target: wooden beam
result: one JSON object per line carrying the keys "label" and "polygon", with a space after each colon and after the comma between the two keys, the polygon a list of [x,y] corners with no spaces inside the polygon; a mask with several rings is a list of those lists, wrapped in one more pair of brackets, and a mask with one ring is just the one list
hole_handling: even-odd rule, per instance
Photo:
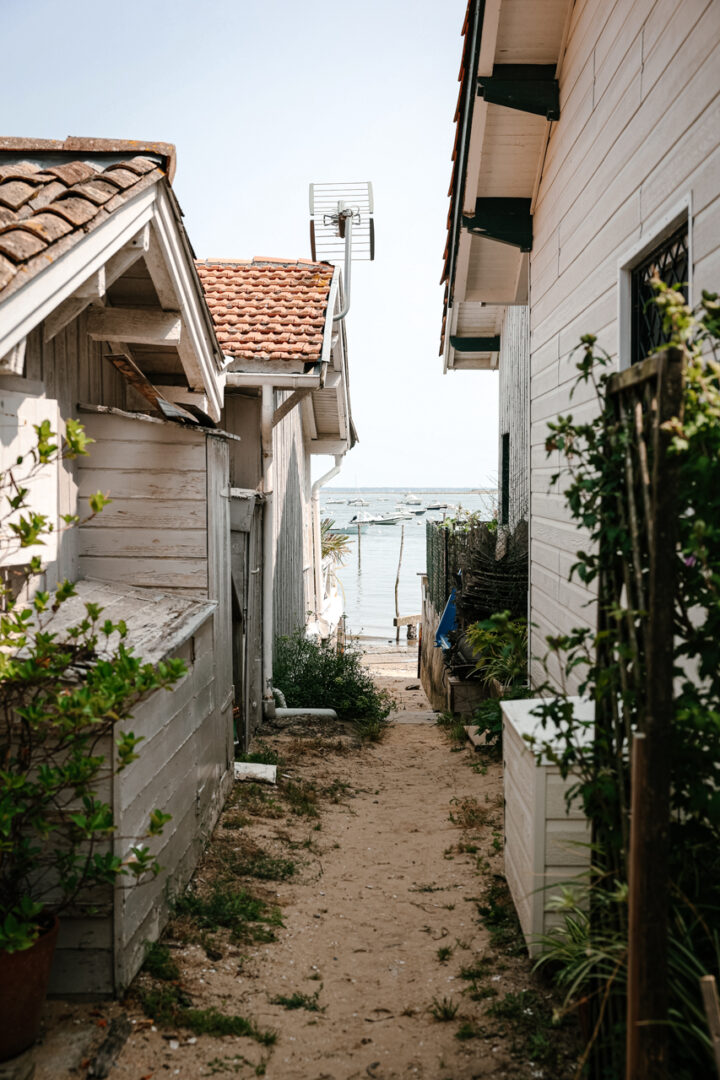
{"label": "wooden beam", "polygon": [[97,341],[115,342],[119,341],[138,344],[179,346],[182,335],[182,322],[179,313],[159,311],[155,309],[105,308],[91,311],[88,317],[88,333],[91,339]]}
{"label": "wooden beam", "polygon": [[77,289],[73,295],[63,302],[44,320],[43,333],[44,342],[47,343],[76,318],[91,304],[100,301],[105,295],[107,283],[105,269],[104,265],[96,271]]}
{"label": "wooden beam", "polygon": [[126,272],[147,250],[149,242],[149,223],[147,223],[128,243],[109,260],[105,266],[106,288],[108,288]]}
{"label": "wooden beam", "polygon": [[307,395],[311,393],[311,389],[298,389],[291,393],[289,397],[273,412],[272,425],[274,427],[299,404]]}
{"label": "wooden beam", "polygon": [[333,455],[342,454],[346,452],[348,448],[348,441],[340,439],[321,438],[312,440],[308,444],[308,448],[311,454],[322,454]]}
{"label": "wooden beam", "polygon": [[161,415],[167,419],[178,420],[194,425],[198,424],[197,418],[191,413],[178,404],[169,402],[142,372],[128,352],[121,354],[110,354],[106,357],[136,391],[149,402],[152,407]]}
{"label": "wooden beam", "polygon": [[419,624],[422,620],[422,615],[414,615],[412,616],[401,616],[393,618],[393,626],[398,627],[402,626]]}
{"label": "wooden beam", "polygon": [[155,227],[151,224],[149,234],[149,243],[144,255],[145,262],[161,306],[165,310],[176,310],[181,306],[178,295],[169,272],[163,252],[160,245]]}
{"label": "wooden beam", "polygon": [[310,440],[317,439],[318,434],[312,398],[311,396],[306,396],[302,403],[302,412],[305,429],[307,436]]}

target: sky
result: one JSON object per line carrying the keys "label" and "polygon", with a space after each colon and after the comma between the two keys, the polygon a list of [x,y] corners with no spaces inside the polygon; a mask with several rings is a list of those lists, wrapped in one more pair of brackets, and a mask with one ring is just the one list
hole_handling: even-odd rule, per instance
{"label": "sky", "polygon": [[[309,257],[309,182],[372,180],[375,198],[376,260],[353,265],[352,304],[347,320],[352,412],[360,438],[335,485],[486,486],[497,481],[497,373],[468,371],[443,374],[439,346],[443,293],[439,281],[442,269],[465,0],[264,0],[126,0],[120,7],[75,0],[2,0],[5,39],[20,46],[3,52],[3,80],[16,94],[5,95],[1,134],[56,139],[70,135],[166,141],[177,145],[176,190],[197,257]],[[28,78],[27,49],[31,41],[46,57]],[[319,458],[315,473],[325,471],[330,459]]]}

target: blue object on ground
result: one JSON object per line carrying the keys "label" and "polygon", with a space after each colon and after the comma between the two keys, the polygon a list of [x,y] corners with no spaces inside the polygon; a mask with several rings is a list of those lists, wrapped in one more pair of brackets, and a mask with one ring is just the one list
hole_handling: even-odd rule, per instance
{"label": "blue object on ground", "polygon": [[453,589],[449,597],[438,625],[435,637],[435,645],[446,651],[451,647],[449,636],[450,632],[456,629],[456,606],[455,599],[457,590]]}

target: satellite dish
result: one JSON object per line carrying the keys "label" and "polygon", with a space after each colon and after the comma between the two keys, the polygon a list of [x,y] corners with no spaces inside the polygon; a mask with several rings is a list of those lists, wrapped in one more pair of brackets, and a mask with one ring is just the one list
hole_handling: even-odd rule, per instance
{"label": "satellite dish", "polygon": [[312,183],[309,190],[311,251],[313,260],[323,260],[333,263],[344,262],[344,302],[341,310],[333,315],[333,322],[337,323],[346,317],[350,304],[351,262],[355,260],[372,261],[374,256],[373,192],[371,182],[350,182],[346,183]]}

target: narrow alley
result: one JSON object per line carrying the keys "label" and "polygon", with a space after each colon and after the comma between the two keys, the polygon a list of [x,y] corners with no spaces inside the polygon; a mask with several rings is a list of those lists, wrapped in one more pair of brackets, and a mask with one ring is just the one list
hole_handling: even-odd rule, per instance
{"label": "narrow alley", "polygon": [[[392,691],[400,707],[383,741],[359,747],[348,733],[286,734],[258,738],[253,748],[279,760],[279,788],[237,783],[188,894],[206,902],[176,904],[176,915],[122,1005],[89,1006],[49,1003],[47,1037],[37,1051],[37,1080],[60,1080],[59,1059],[70,1078],[81,1063],[91,1065],[126,1016],[129,1035],[109,1077],[264,1075],[281,1080],[349,1080],[362,1077],[462,1080],[474,1077],[569,1077],[572,1036],[551,1028],[552,1005],[547,989],[533,978],[502,878],[502,782],[500,764],[452,742],[430,709],[415,677],[416,651],[370,653],[366,660],[378,684]],[[228,919],[229,899],[238,886],[255,901]],[[248,1035],[200,1033],[242,1028],[218,1021],[220,1016],[247,1024]]]}

